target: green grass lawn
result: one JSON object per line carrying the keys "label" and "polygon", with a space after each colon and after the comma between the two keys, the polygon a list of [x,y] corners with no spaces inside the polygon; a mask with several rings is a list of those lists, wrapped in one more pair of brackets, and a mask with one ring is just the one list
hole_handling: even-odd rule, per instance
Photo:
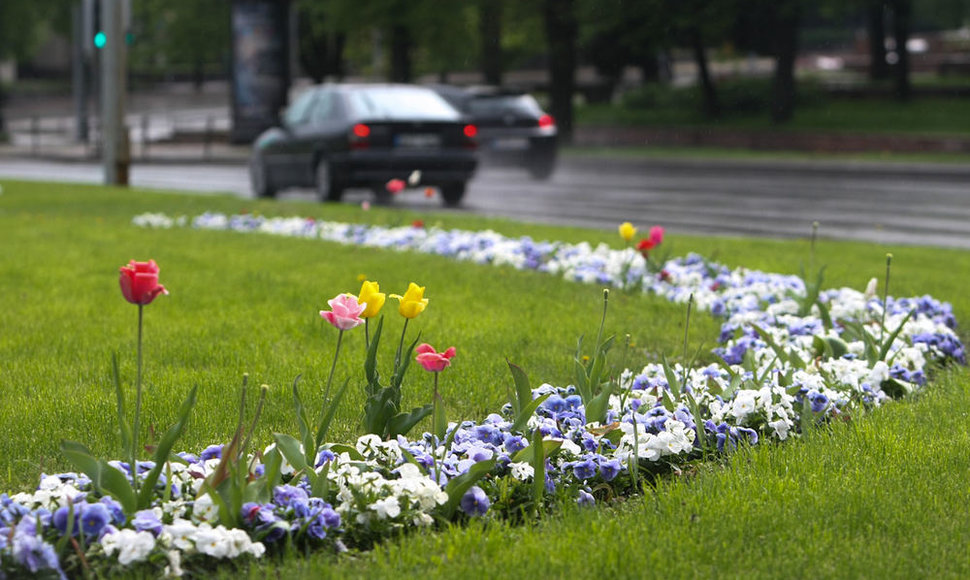
{"label": "green grass lawn", "polygon": [[[396,224],[419,218],[430,224],[570,241],[620,243],[615,232],[531,225],[449,213],[420,214],[380,208],[245,200],[226,196],[205,197],[83,186],[3,182],[0,197],[0,280],[0,486],[11,491],[32,488],[41,473],[68,469],[56,450],[61,437],[83,441],[99,454],[116,455],[114,395],[109,373],[111,353],[119,352],[124,381],[133,382],[136,309],[120,297],[117,268],[132,259],[155,259],[161,267],[160,281],[172,292],[146,308],[146,423],[158,431],[171,423],[180,400],[194,384],[201,390],[187,435],[177,448],[194,451],[229,438],[236,416],[235,399],[243,373],[272,388],[257,436],[267,444],[273,431],[295,432],[288,387],[298,374],[308,407],[318,408],[337,335],[317,314],[336,293],[359,290],[359,274],[380,282],[383,291],[403,293],[411,280],[427,287],[428,308],[409,328],[437,347],[457,346],[458,355],[440,383],[450,418],[481,418],[504,404],[509,381],[505,357],[523,366],[535,382],[568,383],[577,336],[597,330],[601,289],[535,273],[453,262],[446,258],[350,247],[316,241],[194,230],[145,230],[130,225],[131,216],[147,211],[194,215],[206,210],[306,216],[342,221]],[[516,527],[494,522],[407,536],[367,553],[297,557],[244,569],[221,568],[222,576],[351,577],[643,577],[815,577],[964,577],[970,573],[970,515],[969,454],[970,373],[960,368],[936,381],[927,393],[790,445],[760,447],[678,479],[660,482],[654,494],[584,511],[567,507],[533,525]],[[959,273],[970,271],[970,252],[822,241],[816,260],[827,265],[826,283],[862,288],[870,277],[882,275],[886,251],[894,253],[893,295],[931,295],[952,302],[958,321],[970,318],[970,296]],[[677,359],[683,340],[684,309],[649,296],[616,293],[611,301],[608,332],[631,334],[636,347],[628,365],[635,369],[665,353]],[[808,256],[808,242],[689,237],[671,233],[665,243],[676,256],[693,250],[729,265],[795,274]],[[331,438],[348,440],[357,434],[363,394],[353,386],[338,414]],[[360,332],[347,334],[337,378],[361,376],[363,336]],[[413,368],[405,384],[405,408],[429,401],[430,378]],[[691,349],[713,347],[719,324],[703,315],[691,320]],[[387,336],[396,336],[402,322],[391,307],[385,324]]]}

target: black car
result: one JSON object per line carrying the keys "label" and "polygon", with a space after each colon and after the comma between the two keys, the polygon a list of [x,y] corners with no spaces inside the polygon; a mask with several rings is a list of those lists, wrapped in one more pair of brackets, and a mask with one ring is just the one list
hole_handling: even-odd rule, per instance
{"label": "black car", "polygon": [[347,187],[370,187],[380,199],[390,197],[385,186],[392,180],[407,180],[410,186],[438,187],[445,205],[459,205],[476,167],[477,130],[462,114],[432,90],[420,86],[385,84],[326,84],[310,88],[300,95],[284,113],[282,126],[267,130],[256,139],[250,163],[251,186],[258,197],[273,197],[278,190],[289,187],[315,187],[323,201],[338,201]]}
{"label": "black car", "polygon": [[491,87],[459,87],[448,85],[434,85],[433,89],[457,108],[466,114],[478,128],[480,151],[484,160],[503,164],[525,167],[535,179],[547,179],[555,169],[557,154],[557,129],[553,117],[544,111],[533,96],[520,90]]}

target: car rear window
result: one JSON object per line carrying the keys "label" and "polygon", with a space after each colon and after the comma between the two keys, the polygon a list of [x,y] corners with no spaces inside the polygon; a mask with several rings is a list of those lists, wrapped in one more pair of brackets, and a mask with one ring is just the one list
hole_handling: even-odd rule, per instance
{"label": "car rear window", "polygon": [[440,96],[431,90],[414,87],[381,87],[358,90],[348,93],[348,101],[355,117],[396,120],[456,120],[460,118],[460,114]]}
{"label": "car rear window", "polygon": [[529,95],[511,95],[477,96],[470,100],[468,104],[468,112],[475,117],[497,117],[510,114],[537,116],[541,115],[542,111],[535,99]]}

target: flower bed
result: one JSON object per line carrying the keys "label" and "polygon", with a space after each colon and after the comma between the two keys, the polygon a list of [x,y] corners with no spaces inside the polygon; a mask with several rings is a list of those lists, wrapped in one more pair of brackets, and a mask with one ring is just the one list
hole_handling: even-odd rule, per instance
{"label": "flower bed", "polygon": [[[814,425],[860,413],[925,386],[931,365],[966,361],[949,305],[928,297],[895,299],[846,288],[821,291],[797,277],[727,268],[694,255],[653,264],[636,250],[507,238],[496,233],[327,223],[308,219],[206,214],[191,220],[147,213],[134,219],[137,225],[157,227],[187,226],[316,238],[344,243],[437,254],[475,262],[536,270],[578,281],[648,292],[704,310],[723,320],[716,352],[725,362],[696,368],[656,363],[617,372],[609,387],[600,389],[595,360],[605,360],[605,340],[597,344],[576,385],[529,387],[513,368],[520,394],[501,410],[477,422],[454,423],[417,437],[364,435],[351,445],[327,444],[307,451],[312,439],[279,438],[260,454],[240,456],[238,441],[166,461],[150,491],[151,506],[136,511],[106,492],[106,484],[84,472],[43,476],[35,492],[0,496],[0,574],[81,574],[83,570],[154,569],[175,576],[222,559],[257,558],[289,547],[339,549],[368,546],[401,530],[476,517],[525,518],[568,500],[587,504],[637,492],[643,479],[747,445],[793,439]],[[456,351],[436,352],[430,347],[419,349],[419,362],[436,377]],[[343,332],[363,313],[350,304],[334,300],[331,322]],[[226,506],[224,487],[240,465],[245,467],[239,506]],[[398,299],[417,317],[422,298],[417,287]],[[137,481],[147,481],[156,463],[137,461]],[[131,460],[106,462],[131,481]]]}

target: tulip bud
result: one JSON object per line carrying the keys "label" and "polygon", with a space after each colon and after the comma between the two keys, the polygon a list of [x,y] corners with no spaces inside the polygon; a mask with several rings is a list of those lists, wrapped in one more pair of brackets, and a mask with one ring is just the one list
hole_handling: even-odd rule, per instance
{"label": "tulip bud", "polygon": [[878,283],[877,278],[873,277],[869,280],[864,293],[866,300],[869,300],[875,297],[877,292],[878,287]]}

